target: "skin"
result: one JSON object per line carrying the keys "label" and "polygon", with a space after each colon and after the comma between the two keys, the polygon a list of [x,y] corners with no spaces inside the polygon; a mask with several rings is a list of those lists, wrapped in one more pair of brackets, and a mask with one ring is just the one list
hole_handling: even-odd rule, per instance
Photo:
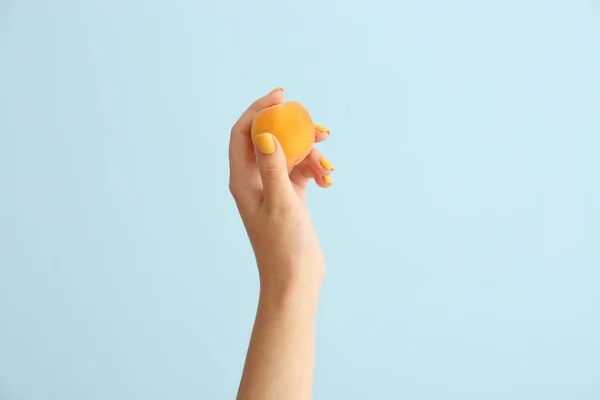
{"label": "skin", "polygon": [[[321,153],[314,148],[305,160],[291,170],[287,168],[284,154],[276,138],[269,134],[252,142],[250,132],[253,117],[262,109],[283,102],[284,91],[276,89],[252,104],[243,114],[232,129],[230,141],[230,190],[235,200],[246,229],[256,257],[260,282],[260,292],[257,311],[238,394],[237,400],[303,400],[311,398],[314,366],[315,326],[319,290],[325,273],[325,261],[306,206],[306,188],[312,178],[320,186],[326,188],[332,186],[327,180],[333,169],[327,162],[323,162]],[[315,128],[315,141],[324,141],[330,133]]]}

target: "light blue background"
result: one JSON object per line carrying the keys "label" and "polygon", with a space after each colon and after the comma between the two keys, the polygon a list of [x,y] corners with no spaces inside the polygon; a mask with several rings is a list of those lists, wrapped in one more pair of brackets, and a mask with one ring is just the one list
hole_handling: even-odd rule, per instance
{"label": "light blue background", "polygon": [[252,100],[280,84],[289,98],[304,102],[316,121],[333,129],[330,140],[320,147],[336,167],[332,190],[311,189],[310,206],[329,265],[319,313],[315,399],[599,399],[600,387],[600,3],[594,0],[534,1],[267,1],[225,0],[201,1],[58,1],[1,0],[0,17],[0,400],[230,399],[235,396],[256,305],[257,279],[250,247],[227,188],[228,129]]}

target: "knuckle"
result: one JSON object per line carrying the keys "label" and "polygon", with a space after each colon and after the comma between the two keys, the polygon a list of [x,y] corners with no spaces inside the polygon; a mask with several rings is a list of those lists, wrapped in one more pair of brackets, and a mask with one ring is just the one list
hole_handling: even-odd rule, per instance
{"label": "knuckle", "polygon": [[261,175],[263,179],[269,181],[273,181],[277,180],[281,176],[282,172],[281,168],[279,166],[271,165],[263,165],[261,168]]}
{"label": "knuckle", "polygon": [[230,193],[234,198],[235,199],[239,198],[241,194],[241,189],[240,187],[234,180],[230,179],[229,184],[229,191]]}

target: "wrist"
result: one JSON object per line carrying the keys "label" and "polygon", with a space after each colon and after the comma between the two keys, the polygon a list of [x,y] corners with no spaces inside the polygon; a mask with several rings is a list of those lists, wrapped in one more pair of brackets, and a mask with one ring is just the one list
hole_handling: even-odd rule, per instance
{"label": "wrist", "polygon": [[298,265],[294,266],[272,265],[267,265],[259,263],[258,267],[261,292],[272,293],[278,295],[292,295],[302,293],[311,293],[318,294],[324,278],[324,266],[316,266]]}
{"label": "wrist", "polygon": [[277,307],[285,308],[289,306],[295,308],[299,307],[316,308],[322,280],[309,278],[307,279],[287,279],[283,280],[277,279],[269,279],[261,278],[260,287],[260,299],[259,303],[268,304]]}

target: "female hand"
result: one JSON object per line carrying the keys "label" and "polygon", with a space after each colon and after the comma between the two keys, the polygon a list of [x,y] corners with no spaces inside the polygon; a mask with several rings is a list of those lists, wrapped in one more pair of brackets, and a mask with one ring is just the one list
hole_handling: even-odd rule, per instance
{"label": "female hand", "polygon": [[[276,89],[253,103],[243,114],[232,129],[231,134],[229,157],[230,161],[230,188],[249,236],[258,264],[261,288],[268,290],[298,287],[311,288],[319,288],[325,271],[325,262],[307,210],[305,191],[311,178],[320,186],[326,188],[331,186],[330,175],[334,168],[316,148],[298,165],[289,170],[286,166],[285,156],[276,137],[267,132],[257,135],[253,144],[250,133],[252,121],[255,115],[263,109],[283,102],[284,92],[280,89]],[[315,142],[324,141],[329,135],[329,130],[316,124]]]}
{"label": "female hand", "polygon": [[[330,176],[333,166],[315,149],[298,165],[288,171],[284,154],[277,138],[267,132],[257,135],[253,143],[250,130],[254,116],[264,108],[282,103],[284,95],[282,90],[277,89],[252,104],[244,113],[232,129],[230,143],[230,189],[235,199],[256,256],[261,286],[257,313],[237,398],[241,400],[305,400],[311,398],[314,363],[314,345],[316,314],[318,294],[325,270],[325,261],[306,207],[305,191],[311,177],[322,187],[331,187]],[[316,125],[315,142],[325,140],[329,134],[326,128]]]}

